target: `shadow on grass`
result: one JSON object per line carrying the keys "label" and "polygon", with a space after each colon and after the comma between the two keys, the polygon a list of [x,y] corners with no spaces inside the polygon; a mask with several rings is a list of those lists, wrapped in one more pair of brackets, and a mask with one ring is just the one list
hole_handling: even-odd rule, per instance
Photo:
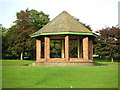
{"label": "shadow on grass", "polygon": [[108,64],[98,63],[100,62],[95,62],[95,66],[108,66]]}
{"label": "shadow on grass", "polygon": [[24,66],[29,66],[31,64],[23,64],[25,65],[21,65]]}
{"label": "shadow on grass", "polygon": [[118,63],[119,60],[114,60],[114,62],[111,62],[111,60],[94,60],[95,62],[95,66],[115,66],[120,65],[119,61]]}

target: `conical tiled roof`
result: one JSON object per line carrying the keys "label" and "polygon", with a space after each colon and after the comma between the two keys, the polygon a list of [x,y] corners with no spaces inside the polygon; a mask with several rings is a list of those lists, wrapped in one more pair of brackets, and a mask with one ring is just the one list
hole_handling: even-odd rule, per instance
{"label": "conical tiled roof", "polygon": [[92,31],[91,31],[87,28],[81,24],[79,23],[81,22],[79,22],[73,17],[65,11],[64,11],[56,17],[50,22],[47,24],[42,28],[38,31],[32,34],[32,35],[30,36],[44,33],[48,33],[63,32],[75,32],[88,33],[92,33]]}

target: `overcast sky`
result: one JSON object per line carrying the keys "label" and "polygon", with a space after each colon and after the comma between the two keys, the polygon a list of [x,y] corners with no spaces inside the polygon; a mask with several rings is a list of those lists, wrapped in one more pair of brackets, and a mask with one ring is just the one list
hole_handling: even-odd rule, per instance
{"label": "overcast sky", "polygon": [[77,18],[79,18],[80,21],[86,24],[91,26],[91,28],[95,31],[108,26],[116,26],[118,23],[118,3],[120,0],[0,0],[0,25],[1,23],[4,27],[9,28],[12,24],[13,26],[13,21],[17,20],[16,19],[16,12],[19,12],[21,10],[26,10],[27,8],[32,9],[34,9],[38,11],[42,11],[46,14],[49,14],[49,16],[51,20],[57,16],[60,13],[65,10],[66,11],[73,16]]}

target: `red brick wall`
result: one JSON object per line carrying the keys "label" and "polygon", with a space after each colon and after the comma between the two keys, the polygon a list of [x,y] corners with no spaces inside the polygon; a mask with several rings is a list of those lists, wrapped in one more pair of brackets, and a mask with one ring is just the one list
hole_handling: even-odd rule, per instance
{"label": "red brick wall", "polygon": [[50,38],[49,37],[45,37],[45,44],[44,49],[45,53],[44,51],[44,56],[45,60],[48,60],[50,57]]}
{"label": "red brick wall", "polygon": [[36,39],[36,61],[40,61],[41,57],[41,40]]}
{"label": "red brick wall", "polygon": [[93,60],[93,39],[91,38],[89,38],[89,59],[92,60]]}
{"label": "red brick wall", "polygon": [[67,34],[65,37],[65,56],[67,62],[69,59],[69,36]]}
{"label": "red brick wall", "polygon": [[83,58],[86,60],[88,60],[88,41],[89,41],[88,37],[84,37],[86,38],[83,38]]}

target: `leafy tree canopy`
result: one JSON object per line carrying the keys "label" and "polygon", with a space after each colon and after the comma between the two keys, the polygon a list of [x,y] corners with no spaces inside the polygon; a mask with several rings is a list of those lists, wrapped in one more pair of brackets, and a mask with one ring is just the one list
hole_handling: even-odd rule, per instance
{"label": "leafy tree canopy", "polygon": [[120,29],[116,26],[117,27],[112,26],[114,27],[109,28],[111,27],[108,27],[104,29],[100,30],[95,33],[98,33],[99,34],[95,41],[96,41],[95,48],[95,53],[101,56],[108,56],[112,58],[112,62],[113,60],[113,58],[116,57],[120,57],[120,50],[119,52],[120,44]]}
{"label": "leafy tree canopy", "polygon": [[25,55],[29,56],[27,55],[33,55],[34,58],[35,56],[35,41],[32,37],[31,39],[29,35],[39,30],[40,29],[49,22],[49,15],[46,14],[41,11],[39,12],[35,10],[31,9],[33,10],[31,10],[25,9],[27,10],[23,10],[19,12],[16,14],[17,20],[13,22],[16,24],[14,25],[10,28],[9,29],[7,33],[9,34],[9,38],[7,38],[7,40],[9,45],[8,49],[11,51],[12,55],[13,53],[17,55],[16,56],[20,57],[20,55],[22,55],[21,58],[22,60],[23,55],[27,54]]}

